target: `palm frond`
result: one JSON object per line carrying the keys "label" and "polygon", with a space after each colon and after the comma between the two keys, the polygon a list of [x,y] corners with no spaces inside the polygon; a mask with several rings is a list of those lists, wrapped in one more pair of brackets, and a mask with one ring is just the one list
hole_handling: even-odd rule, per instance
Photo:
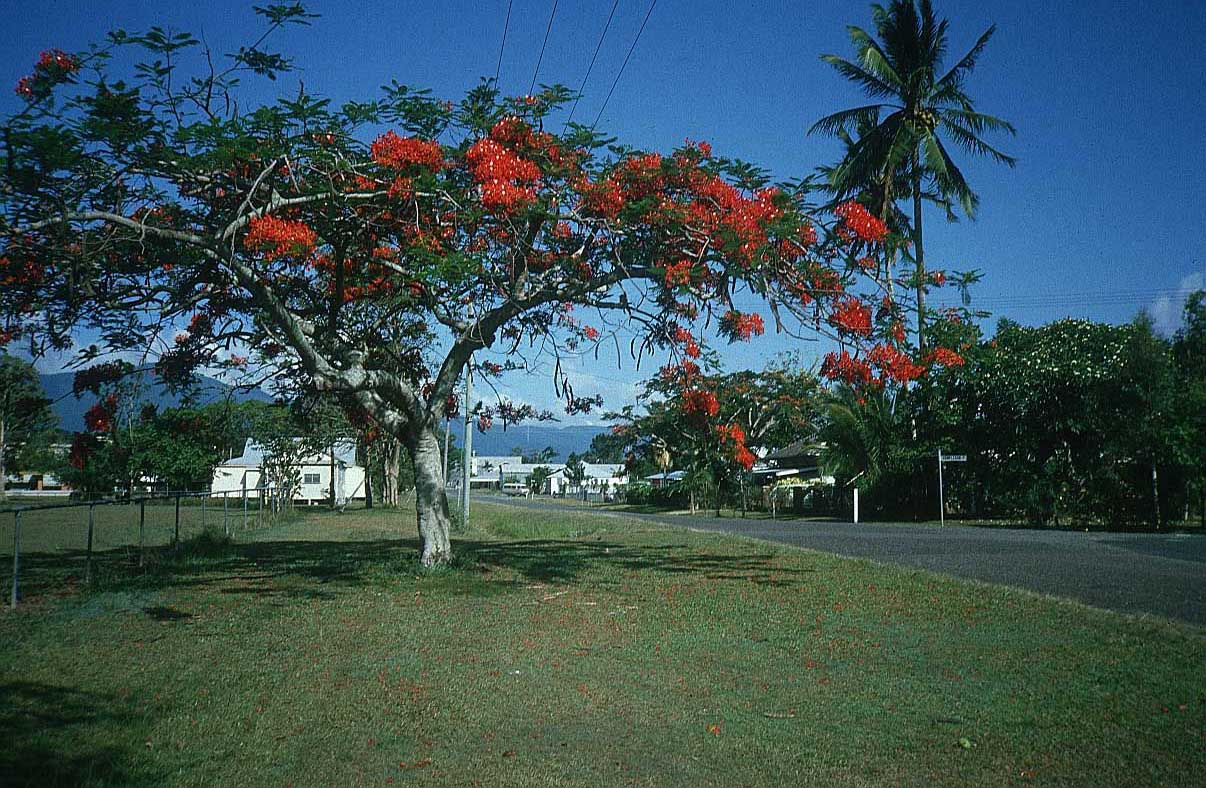
{"label": "palm frond", "polygon": [[979,38],[970,50],[943,76],[936,82],[936,86],[940,89],[948,85],[960,85],[965,77],[973,70],[986,45],[996,32],[996,24],[989,27]]}
{"label": "palm frond", "polygon": [[1012,167],[1016,164],[1016,158],[1002,152],[984,141],[970,129],[946,117],[944,113],[939,115],[940,128],[964,150],[975,155],[988,157],[999,163]]}
{"label": "palm frond", "polygon": [[988,132],[1003,132],[1012,135],[1016,135],[1016,128],[1010,123],[1000,118],[975,111],[969,107],[963,108],[946,108],[941,110],[940,115],[948,115],[958,118],[959,123],[978,135]]}
{"label": "palm frond", "polygon": [[961,171],[949,155],[938,136],[931,134],[925,137],[922,144],[927,168],[931,171],[936,187],[947,197],[957,199],[966,216],[974,219],[980,199],[971,189]]}
{"label": "palm frond", "polygon": [[836,55],[827,54],[821,56],[821,60],[831,65],[845,78],[860,85],[867,94],[874,98],[891,98],[897,96],[897,91],[876,76],[860,66]]}
{"label": "palm frond", "polygon": [[830,136],[836,136],[852,127],[857,128],[869,120],[873,125],[878,119],[879,111],[886,105],[880,104],[872,104],[836,112],[822,118],[813,124],[807,134],[824,134]]}

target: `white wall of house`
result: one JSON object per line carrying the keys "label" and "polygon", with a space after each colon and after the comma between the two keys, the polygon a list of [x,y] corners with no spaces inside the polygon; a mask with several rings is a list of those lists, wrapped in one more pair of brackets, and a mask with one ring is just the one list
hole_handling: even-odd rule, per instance
{"label": "white wall of house", "polygon": [[[242,455],[227,461],[216,467],[211,485],[211,495],[227,494],[240,495],[244,489],[253,490],[260,485],[262,454],[249,439]],[[318,501],[329,500],[331,486],[331,463],[329,453],[303,459],[299,466],[301,484],[292,497],[296,501]],[[340,500],[365,498],[365,468],[337,458],[334,466],[335,474],[336,497]],[[345,451],[343,456],[354,456],[354,452],[350,454]]]}

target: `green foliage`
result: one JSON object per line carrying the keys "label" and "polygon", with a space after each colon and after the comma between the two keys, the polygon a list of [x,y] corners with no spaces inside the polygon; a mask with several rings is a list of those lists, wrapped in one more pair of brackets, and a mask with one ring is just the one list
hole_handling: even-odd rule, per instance
{"label": "green foliage", "polygon": [[51,443],[57,435],[57,420],[44,393],[37,372],[31,364],[5,353],[0,353],[0,498],[5,494],[5,472],[10,471],[52,471],[59,463],[50,450]]}
{"label": "green foliage", "polygon": [[528,488],[533,494],[540,493],[543,489],[545,481],[551,476],[553,472],[551,468],[545,465],[541,465],[534,468],[528,479]]}

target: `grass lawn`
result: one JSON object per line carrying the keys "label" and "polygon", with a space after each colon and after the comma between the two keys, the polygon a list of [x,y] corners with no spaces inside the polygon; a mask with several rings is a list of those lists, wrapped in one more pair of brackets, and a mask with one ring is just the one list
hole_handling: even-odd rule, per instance
{"label": "grass lawn", "polygon": [[1202,630],[1157,619],[1136,619],[1026,593],[728,537],[574,511],[548,512],[479,505],[475,530],[456,541],[456,566],[427,574],[416,571],[409,512],[312,512],[270,528],[235,531],[236,542],[196,537],[182,553],[157,552],[141,571],[124,549],[111,549],[99,561],[95,589],[79,590],[79,556],[55,543],[50,527],[26,533],[31,595],[17,611],[0,613],[0,785],[678,785],[1057,784],[1111,785],[1198,784],[1206,770],[1206,644]]}

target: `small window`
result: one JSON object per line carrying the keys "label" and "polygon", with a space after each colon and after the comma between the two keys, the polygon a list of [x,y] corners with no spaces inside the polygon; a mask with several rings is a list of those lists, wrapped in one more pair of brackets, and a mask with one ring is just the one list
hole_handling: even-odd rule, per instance
{"label": "small window", "polygon": [[316,473],[306,473],[303,478],[303,482],[309,485],[320,484],[321,482],[320,474]]}

